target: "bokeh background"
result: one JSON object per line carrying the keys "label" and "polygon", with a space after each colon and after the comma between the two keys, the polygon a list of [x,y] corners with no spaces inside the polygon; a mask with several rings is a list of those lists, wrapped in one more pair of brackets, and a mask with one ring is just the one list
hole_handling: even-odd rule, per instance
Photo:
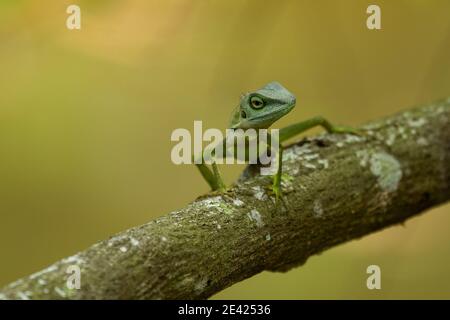
{"label": "bokeh background", "polygon": [[[316,115],[323,115],[337,123],[355,125],[417,105],[450,95],[450,0],[368,1],[262,1],[144,0],[50,1],[0,0],[0,286],[39,270],[58,260],[122,230],[141,224],[183,206],[208,189],[195,168],[187,165],[177,166],[170,161],[170,134],[176,128],[192,128],[194,120],[203,120],[206,127],[224,128],[241,93],[276,79],[298,96],[297,109],[279,122],[280,126]],[[304,266],[283,274],[265,272],[218,293],[214,298],[248,298],[287,299],[326,298],[450,298],[450,205],[434,209],[406,223],[340,246],[310,259]],[[382,30],[372,32],[366,28],[366,9],[369,4],[379,4],[382,11]],[[366,267],[371,264],[380,265],[382,272],[382,290],[369,291],[366,287]],[[72,32],[65,27],[69,3],[81,6],[82,30]],[[223,169],[228,182],[232,182],[243,168],[235,165]]]}

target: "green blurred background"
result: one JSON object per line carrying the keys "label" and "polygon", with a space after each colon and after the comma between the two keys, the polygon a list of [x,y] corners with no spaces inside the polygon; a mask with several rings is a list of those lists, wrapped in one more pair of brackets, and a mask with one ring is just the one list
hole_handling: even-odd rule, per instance
{"label": "green blurred background", "polygon": [[[192,128],[194,120],[203,120],[206,127],[224,128],[240,94],[274,80],[279,81],[297,95],[297,107],[279,126],[321,114],[338,123],[354,125],[416,105],[450,95],[450,1],[236,1],[166,1],[105,1],[38,1],[0,0],[0,286],[27,275],[126,228],[141,224],[185,205],[208,188],[193,166],[175,166],[170,159],[170,133],[176,128]],[[306,265],[283,274],[265,272],[233,286],[218,294],[213,298],[268,298],[272,299],[341,298],[450,298],[450,216],[447,204],[398,226],[338,247],[310,259]],[[65,26],[67,5],[75,3],[81,6],[82,26],[81,31],[70,31]],[[379,4],[382,11],[382,30],[372,31],[366,28],[366,9],[369,4]],[[371,264],[380,265],[382,273],[382,290],[369,291],[366,287],[366,267]],[[224,170],[227,182],[234,181],[243,166],[227,166]]]}

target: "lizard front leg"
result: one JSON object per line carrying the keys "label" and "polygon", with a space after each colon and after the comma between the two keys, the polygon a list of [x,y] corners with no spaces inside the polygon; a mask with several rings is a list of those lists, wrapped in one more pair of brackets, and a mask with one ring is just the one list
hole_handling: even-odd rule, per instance
{"label": "lizard front leg", "polygon": [[281,142],[285,141],[294,136],[304,132],[307,130],[317,126],[322,126],[327,132],[332,133],[347,133],[359,135],[359,132],[353,128],[341,126],[336,126],[332,124],[324,118],[319,116],[320,117],[315,117],[308,120],[297,123],[284,128],[280,129],[279,134],[279,151],[277,155],[277,171],[273,178],[273,182],[272,189],[275,195],[277,204],[282,195],[281,181],[282,179],[282,163],[283,147]]}
{"label": "lizard front leg", "polygon": [[361,134],[355,129],[350,127],[340,126],[336,126],[334,125],[324,118],[320,116],[318,116],[308,120],[296,123],[286,127],[280,129],[280,142],[285,141],[294,136],[304,132],[307,130],[317,126],[323,127],[327,132],[332,133],[348,133],[357,135]]}
{"label": "lizard front leg", "polygon": [[[203,163],[198,163],[200,164],[196,164],[196,166],[205,180],[213,191],[221,189],[220,181],[218,181],[217,177],[219,176],[220,178],[220,173],[216,172],[211,172],[207,165]],[[213,168],[214,170],[214,165]]]}
{"label": "lizard front leg", "polygon": [[215,184],[216,188],[212,190],[219,190],[220,192],[224,192],[226,191],[226,187],[225,183],[224,183],[217,165],[215,161],[210,165],[212,166],[214,179]]}
{"label": "lizard front leg", "polygon": [[281,182],[282,176],[282,166],[283,148],[281,144],[279,144],[278,152],[276,156],[277,160],[277,171],[273,178],[272,190],[275,195],[276,203],[277,205],[282,196]]}
{"label": "lizard front leg", "polygon": [[[282,169],[283,151],[283,147],[278,138],[273,141],[273,138],[269,133],[265,141],[259,141],[258,147],[259,147],[258,153],[260,157],[264,157],[265,158],[264,154],[270,150],[270,156],[275,165],[276,171],[272,178],[272,185],[265,187],[274,193],[276,202],[276,206],[282,198],[282,189],[281,185],[282,179]],[[271,168],[272,168],[272,163],[270,164]]]}
{"label": "lizard front leg", "polygon": [[[215,155],[214,151],[211,155],[212,159],[211,159],[211,164],[213,171],[211,171],[205,163],[204,153],[202,151],[201,155],[201,159],[197,158],[193,158],[194,162],[205,180],[210,186],[212,191],[218,190],[222,192],[226,191],[226,186],[222,178],[217,165],[214,159]],[[196,162],[195,159],[201,160]]]}

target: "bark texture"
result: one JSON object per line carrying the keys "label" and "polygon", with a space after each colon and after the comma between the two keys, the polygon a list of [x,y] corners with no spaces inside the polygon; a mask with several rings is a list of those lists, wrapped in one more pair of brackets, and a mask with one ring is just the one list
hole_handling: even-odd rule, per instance
{"label": "bark texture", "polygon": [[[273,195],[266,189],[271,183],[270,177],[260,175],[257,166],[249,167],[236,184],[225,194],[212,193],[201,197],[185,207],[141,226],[135,227],[94,245],[84,251],[55,263],[46,269],[8,285],[0,290],[0,299],[203,299],[233,284],[265,270],[284,271],[304,263],[311,256],[336,245],[402,222],[418,213],[449,200],[450,196],[450,98],[440,101],[361,126],[362,136],[325,134],[306,139],[291,145],[284,151],[283,178],[284,203],[276,208]],[[66,284],[69,276],[67,267],[77,265],[81,272],[81,289],[69,289]]]}

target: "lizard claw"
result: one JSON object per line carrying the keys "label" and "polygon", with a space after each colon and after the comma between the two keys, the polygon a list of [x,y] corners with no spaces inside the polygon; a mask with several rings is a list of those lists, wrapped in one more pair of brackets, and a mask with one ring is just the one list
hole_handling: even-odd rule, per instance
{"label": "lizard claw", "polygon": [[282,193],[281,186],[277,186],[276,184],[272,184],[270,185],[266,185],[264,188],[270,196],[275,196],[275,209],[277,212],[281,204],[285,203],[284,202],[283,194]]}

